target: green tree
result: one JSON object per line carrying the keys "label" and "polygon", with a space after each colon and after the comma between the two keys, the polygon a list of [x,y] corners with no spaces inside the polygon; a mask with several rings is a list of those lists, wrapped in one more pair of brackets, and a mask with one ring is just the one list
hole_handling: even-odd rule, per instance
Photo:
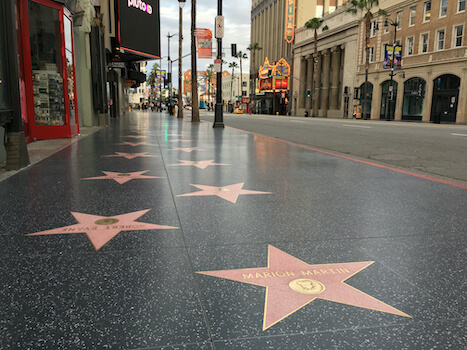
{"label": "green tree", "polygon": [[191,15],[191,67],[192,79],[191,83],[192,97],[192,122],[200,122],[199,111],[198,91],[197,74],[197,66],[196,55],[197,55],[195,38],[196,20],[196,0],[192,0]]}
{"label": "green tree", "polygon": [[232,68],[232,74],[231,83],[231,87],[230,100],[232,100],[232,92],[233,84],[235,69],[238,68],[238,64],[236,62],[232,62],[229,64],[229,68]]}
{"label": "green tree", "polygon": [[156,78],[157,72],[159,69],[159,65],[156,63],[155,63],[152,68],[150,73],[147,77],[146,83],[149,85],[150,96],[150,100],[153,101],[157,101],[157,96],[155,87],[156,85]]}
{"label": "green tree", "polygon": [[[363,118],[367,120],[367,114],[371,111],[367,111],[368,78],[369,62],[369,53],[370,37],[369,39],[371,21],[373,17],[372,8],[379,5],[379,0],[351,0],[349,4],[348,12],[354,15],[358,13],[362,14],[365,22],[365,63],[365,80],[363,100]],[[387,14],[385,10],[379,9],[377,10],[378,15],[386,16]]]}
{"label": "green tree", "polygon": [[243,84],[242,77],[243,79],[242,72],[242,59],[246,59],[248,58],[246,54],[241,51],[238,51],[237,55],[234,57],[237,57],[239,59],[240,65],[240,95],[242,98],[243,94],[243,89],[242,82]]}
{"label": "green tree", "polygon": [[205,82],[207,89],[207,93],[209,102],[211,102],[211,94],[213,91],[212,86],[212,82],[214,65],[212,64],[210,64],[207,68],[207,69],[203,74],[205,78]]}
{"label": "green tree", "polygon": [[251,53],[250,58],[251,56],[252,67],[251,65],[250,71],[253,71],[250,75],[250,95],[253,95],[255,91],[255,83],[257,76],[257,72],[255,64],[255,55],[256,51],[258,51],[262,50],[262,46],[261,48],[258,43],[251,43],[247,48]]}
{"label": "green tree", "polygon": [[[307,21],[303,27],[314,30],[314,53],[313,58],[314,66],[313,73],[314,71],[313,82],[313,98],[312,96],[313,102],[313,112],[312,116],[314,117],[318,116],[318,109],[319,105],[316,100],[317,95],[318,96],[319,92],[315,90],[315,86],[317,78],[318,48],[318,30],[323,24],[324,20],[315,17]],[[323,31],[328,30],[327,25],[322,28]],[[305,108],[307,111],[307,106],[308,104],[306,100],[305,104]]]}

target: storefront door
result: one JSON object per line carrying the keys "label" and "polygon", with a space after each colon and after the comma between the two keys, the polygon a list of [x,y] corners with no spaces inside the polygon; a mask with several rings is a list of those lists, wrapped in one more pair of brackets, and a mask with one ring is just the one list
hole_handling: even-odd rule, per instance
{"label": "storefront door", "polygon": [[460,78],[454,75],[446,74],[434,79],[434,84],[431,117],[431,121],[435,123],[446,122],[456,122],[456,117],[459,94]]}
{"label": "storefront door", "polygon": [[78,126],[73,46],[72,23],[70,15],[66,9],[61,5],[48,0],[22,0],[21,5],[22,56],[25,81],[29,128],[29,135],[34,140],[62,138],[72,137],[78,134]]}

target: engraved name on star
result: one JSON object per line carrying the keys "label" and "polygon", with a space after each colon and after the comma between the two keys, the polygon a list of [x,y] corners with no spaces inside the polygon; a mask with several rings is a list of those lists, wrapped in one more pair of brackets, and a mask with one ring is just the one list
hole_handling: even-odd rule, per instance
{"label": "engraved name on star", "polygon": [[266,288],[263,323],[263,331],[289,316],[316,299],[322,299],[338,303],[379,311],[405,317],[411,317],[403,312],[353,287],[344,281],[371,265],[374,261],[325,264],[310,265],[270,245],[268,245],[268,267],[212,271],[202,271],[197,273],[259,286]]}
{"label": "engraved name on star", "polygon": [[235,204],[239,196],[239,195],[256,194],[272,194],[272,192],[267,192],[248,190],[242,190],[244,183],[235,184],[222,187],[210,186],[205,185],[189,184],[195,187],[201,190],[201,191],[189,193],[178,195],[178,197],[191,196],[217,196],[230,202]]}
{"label": "engraved name on star", "polygon": [[139,157],[157,157],[154,155],[149,155],[148,152],[138,153],[129,153],[119,152],[115,152],[115,154],[113,155],[105,155],[102,157],[123,157],[127,159],[133,159]]}
{"label": "engraved name on star", "polygon": [[71,212],[78,224],[48,230],[29,234],[25,236],[50,235],[80,233],[85,233],[93,245],[96,251],[100,249],[118,234],[122,231],[158,230],[161,229],[178,229],[178,227],[160,225],[135,221],[140,217],[147,213],[150,209],[144,210],[108,217],[75,212]]}
{"label": "engraved name on star", "polygon": [[202,169],[204,169],[209,166],[215,166],[213,165],[223,166],[228,165],[230,164],[214,163],[213,164],[214,160],[203,160],[195,161],[177,160],[182,163],[180,164],[169,164],[169,166],[193,166]]}
{"label": "engraved name on star", "polygon": [[103,180],[110,179],[115,181],[120,184],[123,184],[129,181],[136,179],[151,179],[160,178],[162,177],[152,176],[151,176],[142,175],[150,170],[145,170],[147,171],[130,172],[126,173],[122,173],[106,171],[102,171],[102,172],[107,175],[103,176],[97,177],[82,178],[81,180]]}

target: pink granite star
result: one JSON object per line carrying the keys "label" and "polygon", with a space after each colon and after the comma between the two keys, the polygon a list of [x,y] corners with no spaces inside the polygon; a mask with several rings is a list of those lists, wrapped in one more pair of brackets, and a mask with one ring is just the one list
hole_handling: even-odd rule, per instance
{"label": "pink granite star", "polygon": [[85,233],[93,245],[96,251],[103,247],[107,243],[119,233],[123,231],[156,230],[161,229],[178,229],[178,227],[166,226],[148,223],[134,221],[147,213],[150,209],[138,211],[109,217],[72,212],[71,213],[79,223],[77,224],[39,232],[28,234],[25,236],[47,235],[81,233]]}
{"label": "pink granite star", "polygon": [[124,137],[133,138],[138,138],[143,139],[141,138],[145,138],[148,136],[140,135],[139,136],[133,135],[128,135]]}
{"label": "pink granite star", "polygon": [[135,143],[131,142],[125,142],[121,143],[116,143],[116,145],[127,145],[135,147],[136,146],[145,145],[154,146],[154,145],[146,143],[147,142],[139,142]]}
{"label": "pink granite star", "polygon": [[330,301],[407,317],[411,317],[403,312],[345,283],[347,279],[371,265],[374,261],[310,265],[270,245],[268,251],[268,267],[197,272],[202,274],[259,286],[266,287],[266,293],[264,310],[263,331],[277,323],[316,299],[321,299]]}
{"label": "pink granite star", "polygon": [[171,139],[173,140],[169,140],[169,142],[190,142],[193,140],[183,139]]}
{"label": "pink granite star", "polygon": [[126,173],[122,173],[106,171],[102,171],[106,176],[83,178],[80,180],[99,180],[110,179],[115,181],[121,184],[125,183],[134,179],[143,179],[158,178],[162,178],[160,177],[142,175],[145,173],[149,171],[150,170],[145,170],[147,171],[132,172]]}
{"label": "pink granite star", "polygon": [[179,196],[217,196],[228,201],[235,204],[239,196],[239,195],[250,194],[270,194],[273,192],[266,192],[247,190],[242,190],[244,183],[240,183],[222,187],[221,187],[191,184],[189,185],[196,187],[202,191],[178,195]]}
{"label": "pink granite star", "polygon": [[190,153],[191,152],[196,150],[197,151],[203,151],[203,149],[199,149],[198,147],[184,148],[175,147],[168,150],[178,150]]}
{"label": "pink granite star", "polygon": [[146,154],[149,152],[139,153],[129,153],[119,152],[115,152],[115,155],[105,155],[102,157],[123,157],[129,159],[133,159],[139,157],[157,157],[154,155],[150,155]]}
{"label": "pink granite star", "polygon": [[214,160],[193,161],[192,161],[178,160],[178,161],[183,163],[181,164],[169,164],[169,166],[193,166],[201,169],[205,169],[207,167],[211,165],[228,165],[230,164],[214,163],[213,162]]}

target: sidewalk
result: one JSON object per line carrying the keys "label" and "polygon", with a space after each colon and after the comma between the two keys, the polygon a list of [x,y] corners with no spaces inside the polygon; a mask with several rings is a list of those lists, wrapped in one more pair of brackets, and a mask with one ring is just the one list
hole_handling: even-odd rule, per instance
{"label": "sidewalk", "polygon": [[209,122],[191,123],[188,114],[183,120],[161,113],[133,112],[127,117],[111,121],[111,125],[86,137],[1,182],[0,279],[0,349],[333,349],[466,348],[466,294],[461,292],[465,279],[467,217],[458,210],[467,206],[465,189],[314,151],[279,140],[229,128],[215,130]]}

